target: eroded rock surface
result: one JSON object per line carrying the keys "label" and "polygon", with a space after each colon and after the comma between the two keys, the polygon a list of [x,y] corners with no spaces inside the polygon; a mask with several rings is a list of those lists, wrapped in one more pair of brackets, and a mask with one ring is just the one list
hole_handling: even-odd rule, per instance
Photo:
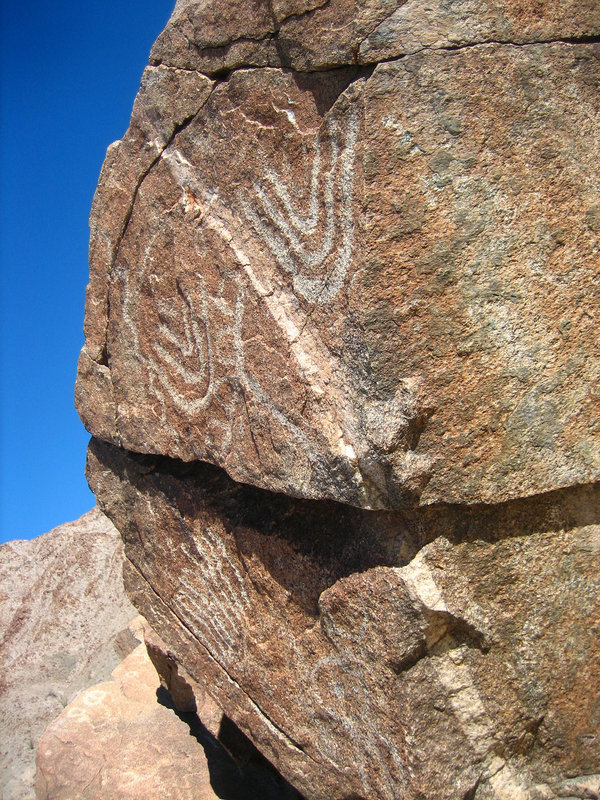
{"label": "eroded rock surface", "polygon": [[343,0],[259,0],[255,3],[187,0],[179,0],[169,23],[153,47],[150,58],[152,64],[172,66],[212,74],[243,66],[263,66],[290,67],[296,71],[323,70],[342,65],[369,64],[430,49],[454,49],[485,42],[518,43],[561,41],[598,36],[600,32],[600,11],[595,0],[566,0],[552,4],[521,0]]}
{"label": "eroded rock surface", "polygon": [[193,679],[205,679],[221,706],[283,774],[309,798],[448,798],[553,798],[565,776],[597,774],[600,757],[598,689],[600,685],[600,495],[599,486],[559,491],[527,500],[469,510],[455,507],[401,513],[356,511],[334,504],[296,501],[232,482],[223,472],[209,465],[188,466],[167,460],[128,455],[111,445],[94,443],[88,461],[90,484],[124,535],[127,556],[126,585],[133,600]]}
{"label": "eroded rock surface", "polygon": [[0,546],[0,752],[0,795],[7,800],[28,800],[34,796],[35,750],[38,739],[46,727],[81,690],[108,677],[111,671],[137,643],[128,630],[128,623],[138,614],[125,595],[122,578],[123,546],[119,534],[112,524],[97,508],[75,521],[62,525],[31,541],[15,540]]}
{"label": "eroded rock surface", "polygon": [[[219,464],[235,479],[294,496],[325,497],[366,507],[397,507],[416,497],[421,502],[493,502],[599,479],[600,471],[598,269],[600,254],[600,119],[598,109],[600,46],[587,40],[600,33],[598,4],[539,11],[537,3],[449,4],[391,3],[328,3],[310,13],[268,11],[267,4],[232,5],[181,3],[153,52],[170,51],[173,62],[155,56],[144,76],[127,136],[109,151],[92,211],[91,278],[77,394],[79,410],[91,433],[127,449]],[[364,66],[331,50],[331,68],[317,73],[323,63],[297,38],[306,63],[219,72],[182,59],[182,51],[200,54],[234,41],[265,48],[262,29],[283,16],[329,53],[328,31],[342,48],[346,17],[357,26],[386,12],[371,36],[382,44],[386,62]],[[465,33],[431,21],[439,13]],[[326,15],[321,37],[310,28]],[[403,35],[419,43],[403,46]]]}
{"label": "eroded rock surface", "polygon": [[[41,736],[37,753],[36,800],[158,800],[303,800],[300,796],[278,776],[256,765],[238,766],[194,714],[176,715],[167,696],[161,696],[159,677],[149,658],[144,644],[140,644],[114,671],[109,680],[88,688],[76,697]],[[216,717],[215,707],[210,711]]]}

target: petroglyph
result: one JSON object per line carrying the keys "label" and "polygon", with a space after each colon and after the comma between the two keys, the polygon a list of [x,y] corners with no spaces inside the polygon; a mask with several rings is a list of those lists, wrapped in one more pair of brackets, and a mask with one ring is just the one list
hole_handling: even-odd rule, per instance
{"label": "petroglyph", "polygon": [[[249,292],[258,298],[279,330],[300,374],[316,398],[339,391],[339,407],[323,410],[333,450],[345,458],[356,458],[339,419],[351,420],[354,416],[346,407],[346,400],[330,354],[306,324],[306,317],[293,293],[273,280],[265,266],[246,255],[244,231],[217,192],[199,187],[197,174],[179,151],[173,148],[162,155],[182,191],[180,203],[190,224],[196,227],[195,247],[201,265],[210,251],[205,239],[210,233],[223,243],[231,258],[231,265],[219,264],[221,279],[217,291],[210,292],[199,270],[193,274],[194,289],[180,287],[178,293],[168,304],[158,299],[157,306],[162,318],[153,347],[151,389],[163,404],[167,395],[187,417],[203,413],[224,382],[237,391],[254,398],[307,452],[310,448],[308,437],[297,423],[263,387],[247,360],[243,338],[244,315],[250,306]],[[328,297],[334,286],[341,287],[347,266],[339,267],[346,255],[350,257],[352,236],[351,175],[357,124],[356,112],[351,109],[349,127],[352,146],[339,153],[337,121],[330,122],[335,144],[328,193],[333,210],[334,183],[341,185],[347,205],[343,213],[349,218],[343,234],[347,247],[337,255],[337,277],[318,279],[326,288]],[[320,212],[318,198],[319,171],[321,162],[319,136],[313,151],[318,154],[311,179],[312,185],[308,215],[302,218],[296,213],[295,223],[310,232],[318,226]],[[236,391],[229,391],[227,405],[220,403],[228,422],[218,424],[229,429],[227,444],[230,440]],[[193,400],[182,396],[167,370],[175,370],[177,386],[183,382],[200,392]],[[189,359],[195,347],[197,370],[175,367],[173,360]],[[335,239],[334,223],[340,214],[332,210],[330,216],[331,239]],[[183,334],[172,333],[178,319],[183,319]],[[292,209],[289,193],[283,186],[281,195]]]}
{"label": "petroglyph", "polygon": [[[144,386],[153,423],[189,458],[209,459],[232,469],[241,479],[255,481],[264,463],[287,442],[295,453],[294,490],[309,494],[316,479],[313,415],[319,413],[319,448],[325,444],[343,470],[353,476],[353,492],[367,492],[359,466],[359,423],[340,354],[333,354],[316,331],[303,299],[329,300],[343,288],[351,258],[353,243],[353,172],[358,124],[358,111],[349,107],[331,114],[317,134],[310,134],[305,161],[309,183],[303,196],[283,183],[272,170],[252,202],[272,207],[275,221],[289,218],[294,241],[284,243],[295,275],[291,284],[287,270],[277,268],[268,248],[257,246],[256,232],[245,217],[239,197],[232,200],[223,187],[205,184],[206,178],[175,144],[162,153],[158,169],[168,169],[176,194],[162,213],[160,225],[136,248],[137,272],[124,262],[114,270],[122,315],[120,338],[131,357],[137,387]],[[117,420],[120,430],[139,412],[137,389],[118,401]],[[253,454],[242,464],[225,463],[234,441],[245,441]],[[266,360],[272,351],[275,363],[290,365],[292,380],[282,373],[272,381]],[[164,269],[164,248],[171,248],[172,269]],[[254,176],[263,169],[259,160]]]}
{"label": "petroglyph", "polygon": [[[200,315],[196,311],[192,297],[178,286],[182,302],[176,310],[172,304],[157,299],[156,306],[162,320],[158,326],[159,340],[151,345],[158,360],[151,363],[154,374],[177,406],[191,415],[207,407],[214,392],[214,375],[212,361],[212,349],[207,322],[207,299],[202,275],[197,275],[202,304]],[[194,391],[194,397],[190,398],[176,389],[180,382]],[[176,327],[176,318],[180,313],[184,329],[184,337],[173,332]],[[192,358],[197,364],[196,368],[187,368],[184,362]],[[170,371],[176,373],[180,380],[175,383],[170,379]],[[166,369],[159,366],[162,361]]]}
{"label": "petroglyph", "polygon": [[[174,599],[175,604],[180,606],[186,616],[191,616],[204,633],[208,641],[216,643],[220,653],[228,658],[240,657],[240,650],[243,646],[243,632],[246,627],[246,616],[251,606],[249,593],[240,567],[231,556],[221,538],[221,534],[205,526],[201,535],[193,533],[193,542],[182,544],[181,549],[194,567],[185,567],[179,577],[178,590]],[[224,609],[223,598],[227,602]]]}
{"label": "petroglyph", "polygon": [[[312,162],[306,193],[298,199],[304,200],[304,209],[298,209],[284,178],[271,169],[265,171],[262,181],[254,186],[256,198],[254,205],[240,198],[247,219],[285,272],[292,277],[295,292],[310,302],[326,303],[333,299],[341,289],[350,266],[354,241],[353,208],[353,176],[358,128],[358,119],[355,107],[351,106],[343,122],[343,135],[340,130],[340,122],[332,113],[327,122],[327,139],[329,143],[329,158],[327,164],[323,164],[324,143],[321,131],[317,132],[312,145]],[[333,262],[324,275],[330,257]]]}
{"label": "petroglyph", "polygon": [[[286,314],[286,303],[269,300],[274,289],[268,284],[264,285],[253,271],[249,260],[230,231],[224,207],[215,194],[207,193],[203,203],[185,185],[181,199],[181,206],[193,225],[197,226],[200,240],[203,231],[211,231],[225,243],[238,270],[219,264],[220,280],[216,290],[209,291],[204,277],[199,270],[177,278],[172,296],[167,300],[154,290],[151,277],[153,273],[152,256],[155,235],[147,246],[140,276],[132,286],[132,279],[127,272],[123,272],[123,320],[133,352],[141,353],[139,326],[135,311],[139,306],[139,297],[144,289],[152,298],[153,337],[142,360],[147,367],[149,391],[159,402],[161,423],[177,437],[169,410],[170,403],[187,419],[206,419],[207,445],[227,449],[230,445],[235,420],[238,428],[244,428],[243,415],[235,413],[242,398],[253,397],[308,451],[308,439],[300,428],[265,391],[247,366],[242,332],[249,290],[265,298],[286,338],[295,343],[299,329]],[[298,351],[299,360],[315,382],[315,367]],[[176,152],[177,164],[183,163]],[[326,389],[315,386],[322,394]]]}

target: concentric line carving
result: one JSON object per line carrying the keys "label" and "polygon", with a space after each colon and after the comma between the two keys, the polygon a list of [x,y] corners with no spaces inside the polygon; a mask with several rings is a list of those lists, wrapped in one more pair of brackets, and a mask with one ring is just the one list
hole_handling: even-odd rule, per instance
{"label": "concentric line carving", "polygon": [[[329,145],[329,157],[325,166],[323,154],[324,146],[320,130],[316,135],[312,147],[312,161],[303,208],[298,208],[286,180],[272,169],[265,170],[262,182],[255,184],[255,201],[253,205],[241,197],[241,203],[248,221],[272,254],[281,268],[292,277],[295,292],[310,302],[324,303],[333,299],[341,289],[350,266],[354,241],[353,208],[353,178],[358,128],[358,116],[352,105],[344,119],[343,131],[338,119],[332,114],[327,123]],[[325,273],[326,263],[332,257],[333,263]]]}

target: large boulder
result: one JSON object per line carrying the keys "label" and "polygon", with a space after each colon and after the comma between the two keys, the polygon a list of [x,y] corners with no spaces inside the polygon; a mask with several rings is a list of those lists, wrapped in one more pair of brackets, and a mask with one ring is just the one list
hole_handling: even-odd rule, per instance
{"label": "large boulder", "polygon": [[[329,4],[303,16],[294,12],[273,40],[279,51],[278,67],[243,68],[252,58],[205,68],[181,55],[227,50],[229,41],[255,40],[271,18],[266,1],[242,11],[225,3],[179,3],[144,75],[127,135],[109,150],[92,211],[91,276],[77,396],[79,410],[91,433],[127,449],[222,465],[234,479],[295,496],[325,497],[365,507],[396,507],[408,502],[493,502],[599,479],[600,472],[598,266],[600,247],[600,193],[599,45],[583,42],[600,32],[599,9],[563,4],[564,14],[537,11],[538,3],[496,4],[466,13],[467,3],[455,3],[441,15],[463,32],[442,35],[418,2],[405,3],[384,22],[385,62],[364,66],[333,48],[325,62],[315,56],[334,28],[342,51],[346,16],[362,30],[362,15],[389,14],[392,4]],[[280,37],[293,22],[301,61],[289,54]],[[409,29],[420,45],[400,46]],[[357,40],[348,32],[348,47],[356,55]]]}
{"label": "large boulder", "polygon": [[127,627],[137,612],[126,597],[122,581],[123,546],[118,532],[110,521],[96,508],[75,521],[62,525],[31,541],[14,540],[0,546],[0,731],[0,795],[8,800],[29,800],[34,796],[35,752],[38,739],[46,727],[81,690],[108,677],[125,655],[138,644]]}
{"label": "large boulder", "polygon": [[549,4],[530,0],[255,0],[180,0],[152,52],[124,139],[109,148],[91,213],[90,280],[76,394],[77,408],[93,437],[87,475],[100,504],[126,540],[126,589],[169,650],[166,678],[193,703],[187,687],[197,681],[264,754],[311,800],[541,800],[598,795],[600,432],[600,111],[600,7],[595,0]]}

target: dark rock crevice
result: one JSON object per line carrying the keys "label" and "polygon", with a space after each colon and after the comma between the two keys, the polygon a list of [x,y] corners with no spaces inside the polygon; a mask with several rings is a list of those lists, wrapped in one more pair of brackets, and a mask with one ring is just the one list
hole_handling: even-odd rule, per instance
{"label": "dark rock crevice", "polygon": [[169,692],[161,686],[157,691],[157,699],[160,704],[172,710],[190,728],[190,735],[194,737],[205,753],[212,786],[217,796],[225,800],[302,800],[302,796],[281,776],[229,717],[223,716],[218,736],[214,736],[206,727],[196,713],[179,711],[175,706]]}
{"label": "dark rock crevice", "polygon": [[[335,569],[335,580],[378,566],[404,566],[428,543],[442,535],[453,543],[481,541],[494,542],[508,538],[529,536],[542,531],[557,533],[574,527],[600,524],[600,484],[596,483],[559,489],[533,496],[494,504],[411,506],[395,511],[368,510],[333,501],[295,498],[235,481],[220,467],[201,461],[185,462],[171,457],[123,450],[113,445],[92,439],[91,452],[101,454],[125,479],[137,484],[147,476],[164,488],[181,480],[190,480],[201,495],[224,519],[229,529],[254,528],[265,536],[285,540],[303,556],[318,556],[327,571]],[[390,547],[389,539],[396,539],[396,546]]]}

